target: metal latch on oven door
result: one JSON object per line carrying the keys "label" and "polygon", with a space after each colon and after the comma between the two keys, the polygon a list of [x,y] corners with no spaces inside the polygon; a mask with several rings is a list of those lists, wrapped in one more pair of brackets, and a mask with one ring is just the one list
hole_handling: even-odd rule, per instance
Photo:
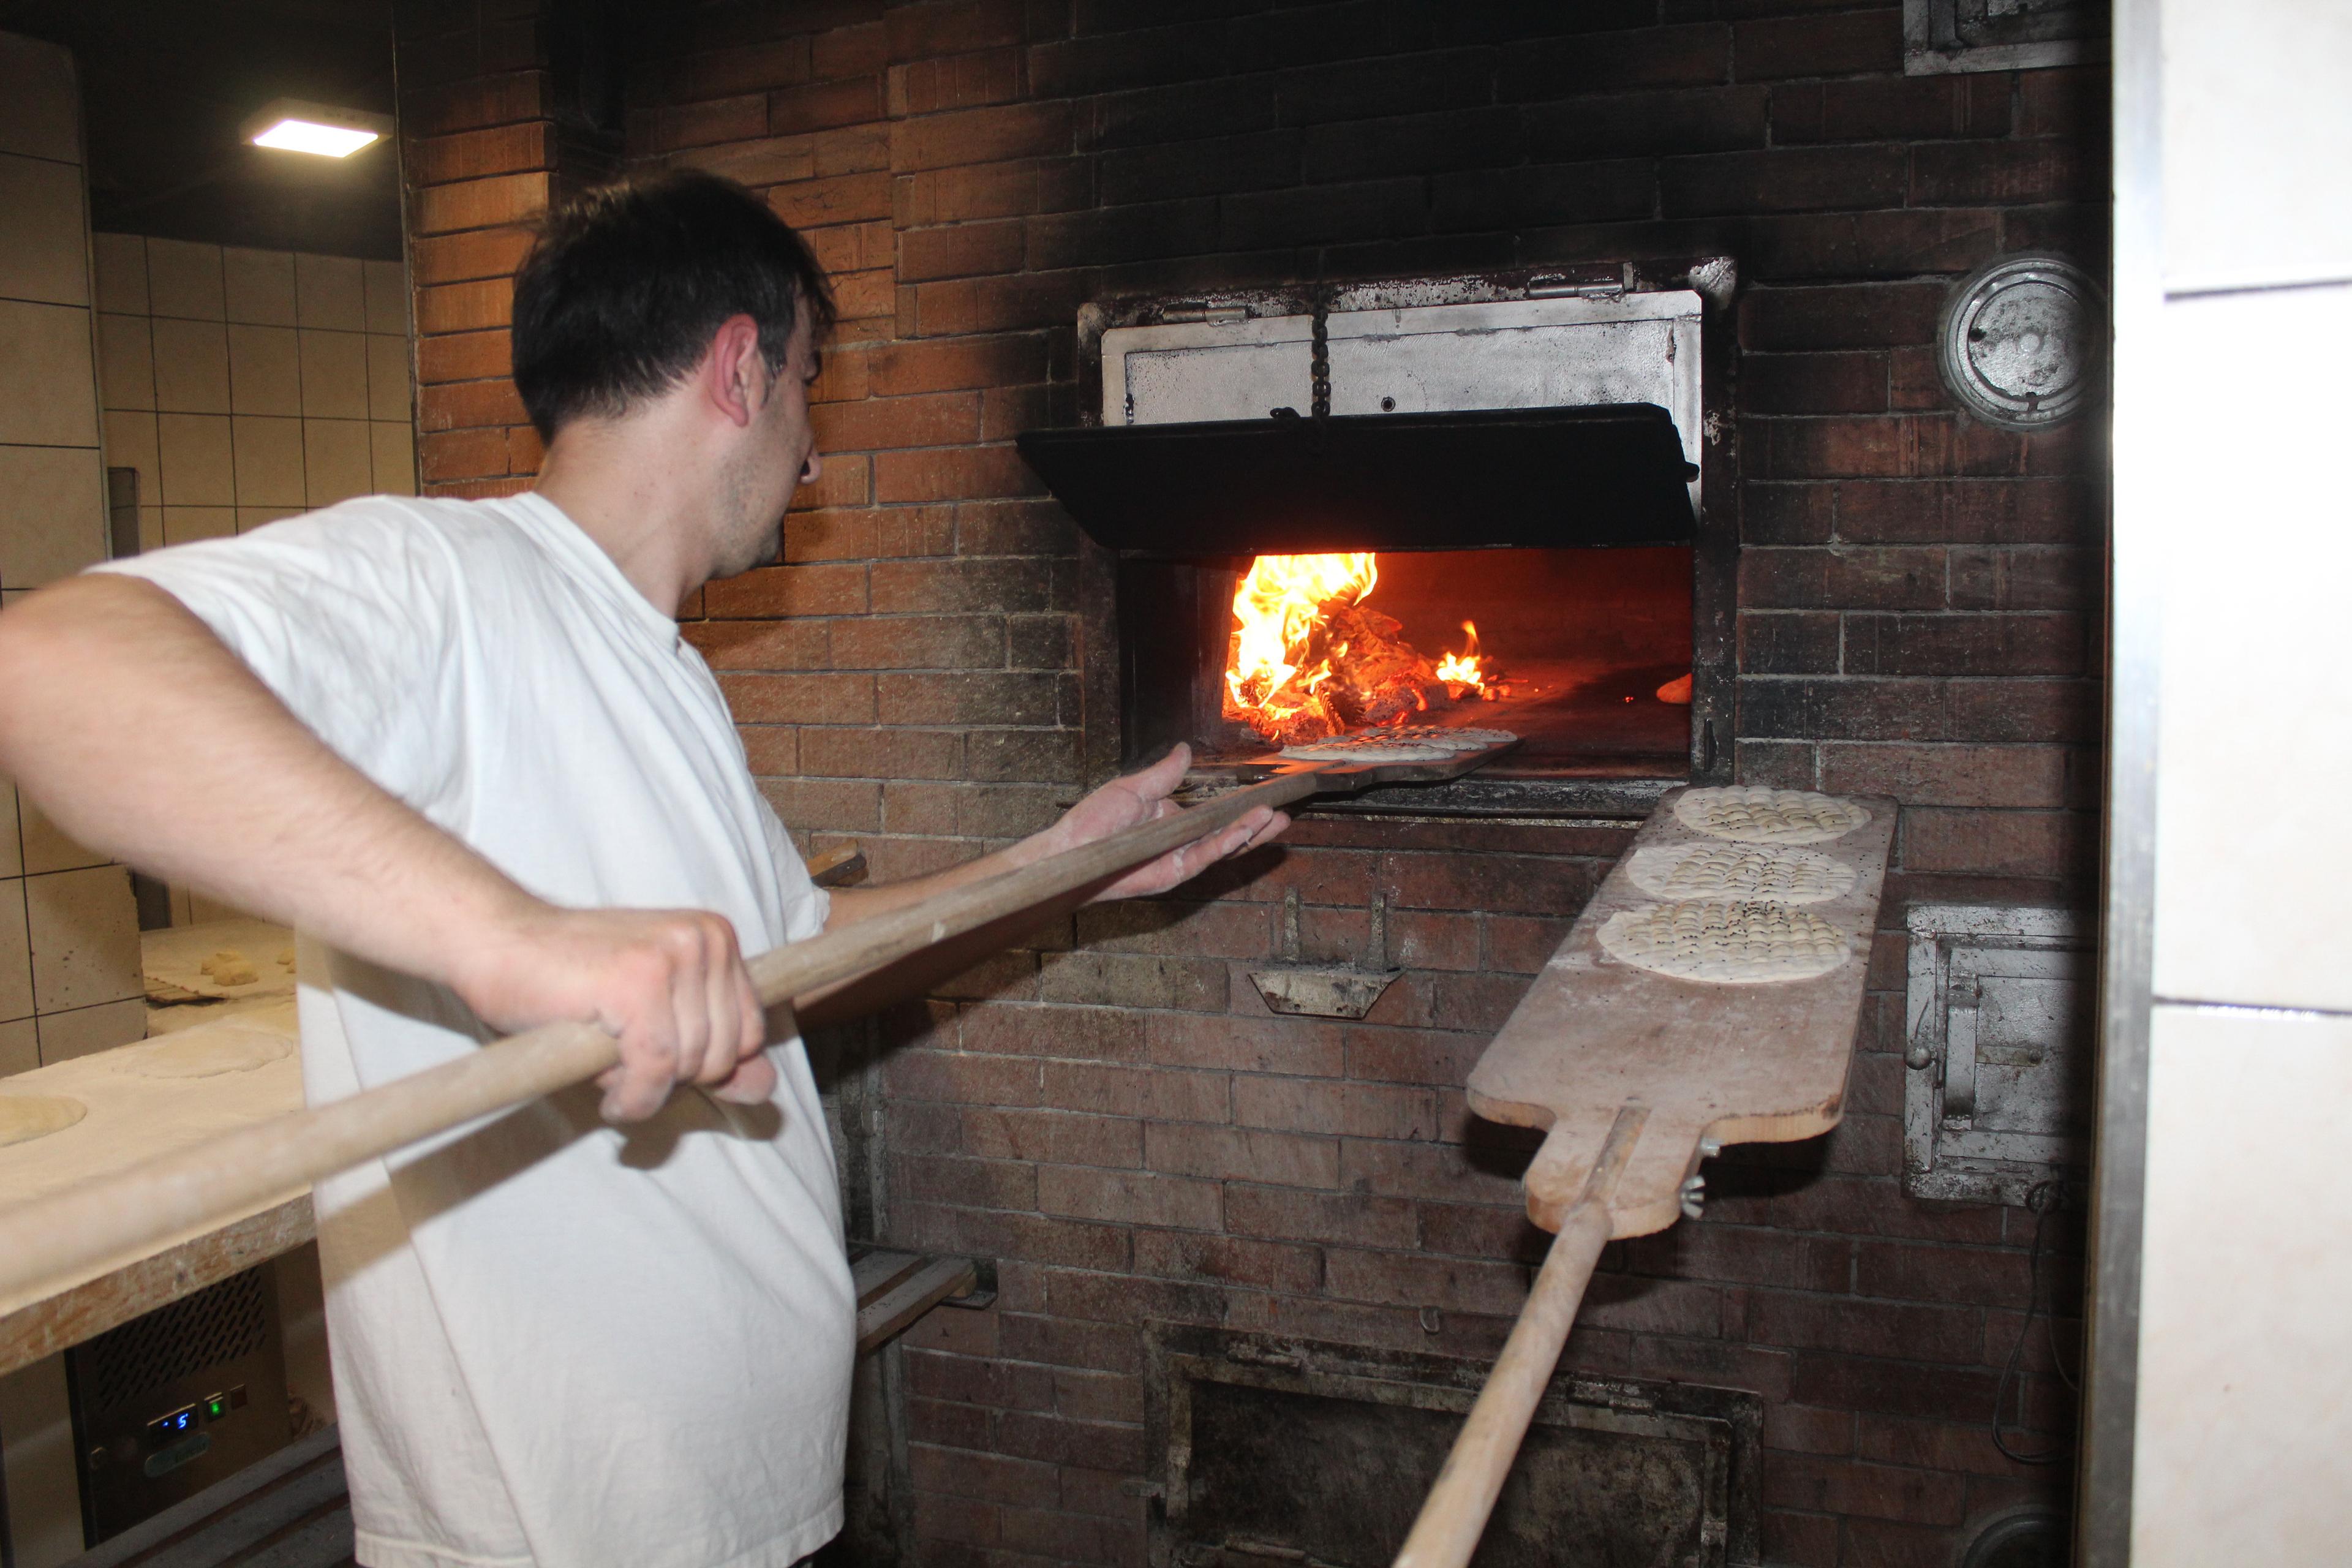
{"label": "metal latch on oven door", "polygon": [[1979,976],[1973,973],[1954,974],[1948,990],[1943,1081],[1942,1116],[1946,1126],[1966,1128],[1971,1123],[1976,1110],[1977,1085],[1977,1028],[1981,997]]}

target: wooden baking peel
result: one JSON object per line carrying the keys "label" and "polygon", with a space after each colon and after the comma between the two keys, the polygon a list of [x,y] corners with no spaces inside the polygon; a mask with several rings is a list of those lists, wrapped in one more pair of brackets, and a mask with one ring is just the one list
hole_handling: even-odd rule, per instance
{"label": "wooden baking peel", "polygon": [[[289,1112],[229,1135],[130,1167],[110,1178],[0,1210],[0,1299],[46,1287],[67,1289],[107,1267],[299,1192],[305,1184],[474,1120],[596,1078],[620,1060],[614,1037],[589,1025],[559,1025],[512,1037],[438,1067],[324,1106]],[[1280,808],[1317,795],[1351,793],[1372,785],[1447,780],[1464,775],[1507,747],[1499,745],[1429,763],[1394,764],[1294,763],[1278,766],[1263,781],[1052,858],[752,958],[747,963],[764,1005],[795,1005],[961,934],[1024,918],[1042,918],[1065,900],[1228,826],[1261,807]]]}
{"label": "wooden baking peel", "polygon": [[1528,1301],[1395,1563],[1398,1568],[1459,1568],[1469,1561],[1563,1347],[1598,1257],[1607,1241],[1663,1231],[1696,1201],[1698,1163],[1731,1142],[1791,1142],[1824,1133],[1840,1120],[1896,805],[1882,797],[1848,798],[1870,811],[1870,821],[1837,839],[1798,847],[1852,867],[1854,885],[1839,899],[1801,906],[1844,934],[1848,953],[1834,970],[1809,980],[1732,985],[1672,979],[1606,957],[1597,942],[1601,927],[1619,910],[1661,901],[1634,885],[1627,868],[1637,850],[1691,843],[1719,844],[1675,818],[1676,790],[1664,798],[1473,1071],[1467,1086],[1471,1109],[1491,1121],[1549,1130],[1523,1180],[1531,1220],[1557,1235]]}

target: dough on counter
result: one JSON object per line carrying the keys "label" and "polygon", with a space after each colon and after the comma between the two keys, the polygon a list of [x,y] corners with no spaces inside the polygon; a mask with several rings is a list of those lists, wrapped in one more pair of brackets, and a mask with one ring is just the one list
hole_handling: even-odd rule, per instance
{"label": "dough on counter", "polygon": [[0,1093],[0,1148],[29,1142],[72,1126],[84,1119],[88,1110],[81,1101],[62,1096],[10,1094]]}
{"label": "dough on counter", "polygon": [[1856,878],[1853,868],[1818,852],[1782,846],[1724,842],[1689,842],[1637,848],[1627,863],[1628,876],[1643,891],[1662,900],[1753,900],[1805,905],[1839,898],[1853,889]]}
{"label": "dough on counter", "polygon": [[120,1068],[127,1074],[150,1079],[175,1079],[206,1078],[250,1070],[287,1058],[296,1050],[293,1039],[249,1029],[204,1028],[125,1053]]}
{"label": "dough on counter", "polygon": [[258,972],[242,952],[232,949],[225,949],[216,952],[200,966],[200,973],[218,985],[228,987],[256,984],[259,978]]}
{"label": "dough on counter", "polygon": [[1804,910],[1786,904],[1757,901],[1681,900],[1624,909],[1608,918],[1598,936],[1603,952],[1627,964],[1673,978],[1724,984],[1765,984],[1813,978],[1836,969],[1849,955],[1848,942],[1840,929]]}
{"label": "dough on counter", "polygon": [[1675,804],[1675,817],[1687,827],[1718,838],[1786,844],[1822,843],[1843,837],[1870,821],[1870,812],[1851,802],[1819,793],[1750,786],[1689,788]]}

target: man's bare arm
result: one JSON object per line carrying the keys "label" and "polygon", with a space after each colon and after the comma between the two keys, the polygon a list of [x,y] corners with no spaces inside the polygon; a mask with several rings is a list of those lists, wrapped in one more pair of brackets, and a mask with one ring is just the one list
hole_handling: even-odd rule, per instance
{"label": "man's bare arm", "polygon": [[[1006,848],[941,872],[869,888],[835,889],[827,929],[851,924],[950,889],[1014,870],[1065,850],[1096,841],[1125,828],[1175,814],[1181,809],[1169,798],[1190,763],[1190,751],[1181,744],[1153,766],[1110,782],[1081,800],[1051,827]],[[1217,862],[1272,839],[1289,824],[1287,815],[1261,808],[1213,834],[1125,874],[1096,895],[1097,900],[1145,896],[1172,889]]]}
{"label": "man's bare arm", "polygon": [[773,1080],[759,1057],[760,1012],[726,920],[706,912],[566,911],[541,900],[331,752],[177,599],[143,580],[101,574],[68,580],[36,594],[0,616],[0,765],[75,839],[155,874],[313,933],[346,952],[450,986],[492,1026],[513,1030],[562,1019],[599,1023],[623,1038],[625,1066],[605,1082],[609,1114],[648,1115],[677,1079],[724,1084],[740,1098],[763,1098]]}

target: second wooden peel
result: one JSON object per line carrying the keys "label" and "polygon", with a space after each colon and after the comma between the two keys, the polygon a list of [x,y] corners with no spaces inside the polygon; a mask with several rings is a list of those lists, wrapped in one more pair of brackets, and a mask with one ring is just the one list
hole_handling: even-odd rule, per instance
{"label": "second wooden peel", "polygon": [[1787,1142],[1819,1135],[1838,1122],[1859,1016],[1896,807],[1891,799],[1863,797],[1873,819],[1840,839],[1805,847],[1853,867],[1855,884],[1842,897],[1805,907],[1845,933],[1849,953],[1838,968],[1811,980],[1726,986],[1675,980],[1603,958],[1599,930],[1617,911],[1653,900],[1633,882],[1627,867],[1635,850],[1702,839],[1675,816],[1678,790],[1664,797],[1475,1067],[1467,1084],[1470,1107],[1485,1119],[1547,1130],[1544,1142],[1524,1176],[1529,1218],[1557,1235],[1524,1310],[1395,1563],[1398,1568],[1461,1568],[1472,1556],[1566,1340],[1601,1248],[1608,1240],[1662,1231],[1682,1213],[1685,1186],[1704,1156],[1732,1142]]}
{"label": "second wooden peel", "polygon": [[1648,1117],[1647,1107],[1629,1103],[1620,1109],[1577,1202],[1568,1211],[1522,1310],[1395,1562],[1395,1568],[1455,1568],[1469,1562],[1568,1338],[1586,1288],[1611,1232],[1610,1199]]}
{"label": "second wooden peel", "polygon": [[[614,1037],[591,1026],[559,1024],[502,1040],[447,1063],[331,1104],[285,1114],[236,1134],[131,1167],[114,1178],[0,1211],[0,1298],[72,1280],[77,1272],[299,1192],[309,1183],[534,1099],[593,1079],[619,1062]],[[1316,794],[1457,776],[1492,753],[1468,753],[1443,763],[1362,767],[1302,767],[1031,865],[753,958],[747,964],[764,1005],[792,1004],[950,939],[996,923],[1129,869],[1224,827],[1260,807],[1278,808]]]}

